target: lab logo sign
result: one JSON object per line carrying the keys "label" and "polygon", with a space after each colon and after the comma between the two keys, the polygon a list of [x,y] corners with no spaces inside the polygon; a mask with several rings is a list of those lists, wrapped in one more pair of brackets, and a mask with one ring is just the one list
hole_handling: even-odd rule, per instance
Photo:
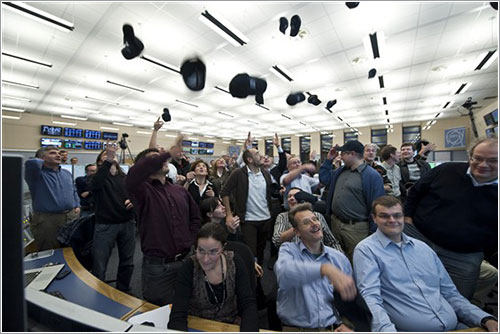
{"label": "lab logo sign", "polygon": [[464,147],[466,146],[465,135],[465,127],[459,127],[461,128],[457,128],[449,129],[445,130],[445,147],[448,148],[453,148]]}

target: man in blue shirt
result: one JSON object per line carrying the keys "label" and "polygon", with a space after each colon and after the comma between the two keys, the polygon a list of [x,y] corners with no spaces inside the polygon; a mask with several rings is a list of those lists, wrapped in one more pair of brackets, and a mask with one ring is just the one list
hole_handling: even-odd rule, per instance
{"label": "man in blue shirt", "polygon": [[498,331],[498,324],[496,318],[475,306],[460,294],[435,252],[426,243],[403,234],[404,218],[401,202],[392,196],[384,196],[375,200],[372,205],[372,216],[378,227],[376,232],[358,244],[354,252],[354,270],[356,282],[359,292],[364,298],[372,314],[372,331],[377,332],[387,331],[391,332],[400,331],[423,332],[449,331],[482,325],[490,331]]}
{"label": "man in blue shirt", "polygon": [[72,175],[70,172],[60,167],[61,161],[61,156],[58,148],[54,146],[43,147],[37,151],[34,159],[30,159],[25,162],[25,179],[29,187],[32,199],[33,214],[31,215],[30,227],[38,247],[39,251],[57,248],[61,247],[56,237],[59,229],[69,221],[79,217],[80,207],[79,198],[74,185]]}
{"label": "man in blue shirt", "polygon": [[319,330],[352,331],[349,327],[343,324],[337,311],[333,305],[333,294],[336,289],[344,300],[353,300],[356,295],[356,290],[352,275],[352,271],[350,263],[346,256],[340,252],[322,244],[323,235],[320,222],[308,202],[296,206],[289,211],[289,219],[295,230],[296,235],[301,239],[297,242],[286,242],[281,245],[279,252],[279,256],[274,268],[277,277],[278,285],[277,312],[283,324],[283,331],[314,331]]}

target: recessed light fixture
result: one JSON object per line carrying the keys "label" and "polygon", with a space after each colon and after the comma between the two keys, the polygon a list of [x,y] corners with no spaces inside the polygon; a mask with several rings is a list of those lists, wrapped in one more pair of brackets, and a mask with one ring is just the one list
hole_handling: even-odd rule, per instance
{"label": "recessed light fixture", "polygon": [[3,111],[18,112],[20,113],[25,112],[25,109],[16,108],[6,107],[2,106],[2,109]]}
{"label": "recessed light fixture", "polygon": [[251,120],[247,120],[247,122],[257,125],[261,123]]}
{"label": "recessed light fixture", "polygon": [[43,23],[48,24],[64,31],[73,31],[74,27],[73,23],[67,21],[53,15],[45,12],[34,7],[28,5],[22,2],[16,2],[2,2],[2,5],[8,6],[6,8],[15,10],[19,13],[25,16]]}
{"label": "recessed light fixture", "polygon": [[285,82],[289,82],[293,81],[292,76],[292,75],[284,66],[280,65],[273,65],[269,70],[279,78],[285,81]]}
{"label": "recessed light fixture", "polygon": [[432,120],[430,124],[430,125],[434,125],[437,121],[436,120]]}
{"label": "recessed light fixture", "polygon": [[18,97],[14,96],[6,95],[2,95],[2,99],[8,99],[22,101],[27,102],[31,102],[32,100],[25,98]]}
{"label": "recessed light fixture", "polygon": [[118,106],[120,105],[120,103],[112,101],[99,98],[89,97],[91,96],[85,96],[85,98],[90,100],[99,102],[107,104],[112,104]]}
{"label": "recessed light fixture", "polygon": [[198,19],[201,21],[214,31],[231,43],[233,45],[238,47],[246,44],[250,41],[246,36],[228,22],[221,18],[217,18],[205,10]]}
{"label": "recessed light fixture", "polygon": [[2,119],[11,119],[20,120],[21,117],[20,116],[16,116],[4,115],[2,113]]}
{"label": "recessed light fixture", "polygon": [[64,125],[72,126],[76,126],[76,123],[65,122],[59,121],[52,121],[53,124]]}
{"label": "recessed light fixture", "polygon": [[285,114],[281,114],[281,116],[290,120],[294,119],[290,116]]}
{"label": "recessed light fixture", "polygon": [[136,91],[144,93],[145,91],[141,89],[126,85],[125,84],[117,83],[113,81],[107,80],[106,82],[110,84],[125,88]]}
{"label": "recessed light fixture", "polygon": [[141,55],[140,58],[158,66],[164,69],[166,69],[170,71],[175,73],[180,74],[180,68],[177,67],[173,65],[167,63],[151,56],[147,55]]}
{"label": "recessed light fixture", "polygon": [[74,119],[84,121],[85,121],[89,118],[84,117],[81,117],[69,115],[61,115],[59,116],[63,118]]}
{"label": "recessed light fixture", "polygon": [[111,127],[101,126],[100,128],[104,130],[119,131],[119,128],[115,128]]}
{"label": "recessed light fixture", "polygon": [[18,60],[22,60],[26,62],[28,62],[39,65],[45,66],[51,68],[53,64],[45,62],[24,56],[15,55],[11,53],[3,52],[2,51],[2,55],[4,55]]}
{"label": "recessed light fixture", "polygon": [[226,144],[230,144],[232,143],[228,141],[224,141],[222,143]]}
{"label": "recessed light fixture", "polygon": [[2,80],[2,83],[9,85],[17,86],[25,88],[38,89],[39,89],[39,86],[35,85],[33,85],[22,83],[6,80]]}
{"label": "recessed light fixture", "polygon": [[180,103],[191,106],[197,108],[200,106],[191,103],[176,99],[175,101],[179,103]]}
{"label": "recessed light fixture", "polygon": [[117,122],[112,122],[112,124],[122,126],[130,127],[134,126],[132,124]]}

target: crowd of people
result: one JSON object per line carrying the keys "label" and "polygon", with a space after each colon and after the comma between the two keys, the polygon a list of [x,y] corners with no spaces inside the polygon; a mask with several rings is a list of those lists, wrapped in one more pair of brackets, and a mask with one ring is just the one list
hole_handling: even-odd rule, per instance
{"label": "crowd of people", "polygon": [[278,162],[253,147],[250,132],[239,157],[224,152],[219,159],[190,161],[182,152],[182,136],[168,150],[158,145],[157,135],[163,124],[158,118],[148,147],[137,155],[127,174],[121,169],[116,153],[120,147],[115,143],[108,143],[93,164],[85,165],[85,175],[73,181],[71,173],[60,167],[63,158],[58,147],[41,147],[25,164],[25,177],[33,201],[30,225],[39,250],[61,247],[56,236],[60,228],[79,217],[95,216],[91,273],[103,281],[113,246],[118,246],[119,261],[116,287],[125,292],[130,291],[136,235],[138,231],[142,256],[142,299],[159,306],[173,304],[168,328],[187,331],[187,315],[240,325],[241,331],[259,331],[259,301],[264,298],[261,283],[266,245],[271,247],[270,274],[275,275],[278,283],[276,294],[265,305],[272,305],[280,322],[269,329],[288,331],[356,331],[363,327],[337,304],[356,302],[369,321],[371,331],[445,331],[481,326],[490,331],[498,331],[497,318],[485,310],[482,299],[497,283],[498,221],[498,138],[481,138],[471,145],[468,162],[447,162],[433,168],[426,161],[427,153],[435,148],[430,143],[417,152],[413,143],[403,143],[400,148],[388,144],[383,148],[353,140],[331,148],[323,162],[304,161],[283,151],[277,134],[273,141],[279,155]]}

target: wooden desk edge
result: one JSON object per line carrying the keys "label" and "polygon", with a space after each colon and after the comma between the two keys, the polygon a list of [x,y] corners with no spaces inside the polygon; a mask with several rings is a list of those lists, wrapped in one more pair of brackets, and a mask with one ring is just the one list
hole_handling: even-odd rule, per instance
{"label": "wooden desk edge", "polygon": [[77,259],[71,247],[63,248],[63,255],[67,264],[75,275],[86,284],[94,290],[115,301],[132,309],[121,318],[123,318],[134,312],[144,304],[144,301],[135,297],[129,295],[117,289],[116,289],[101,281],[94,276],[83,267]]}

